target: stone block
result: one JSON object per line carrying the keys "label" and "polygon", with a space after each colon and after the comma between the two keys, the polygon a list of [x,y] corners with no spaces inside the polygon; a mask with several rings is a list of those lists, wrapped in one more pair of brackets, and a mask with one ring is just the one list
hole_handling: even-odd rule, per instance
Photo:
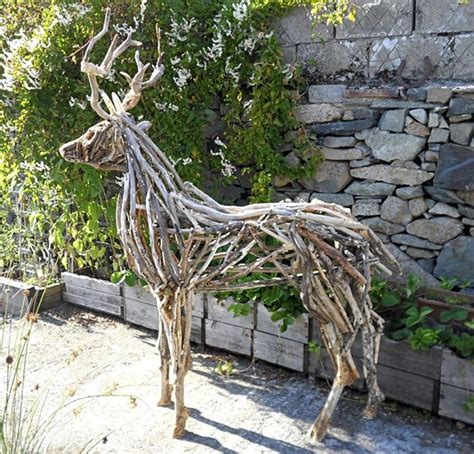
{"label": "stone block", "polygon": [[429,213],[436,215],[449,216],[449,217],[458,218],[461,216],[459,211],[454,207],[443,202],[439,202],[429,210]]}
{"label": "stone block", "polygon": [[416,21],[415,30],[419,33],[442,33],[455,32],[472,31],[474,20],[474,2],[463,3],[458,0],[418,0],[416,4]]}
{"label": "stone block", "polygon": [[297,61],[312,69],[314,73],[321,77],[328,77],[334,80],[341,80],[348,81],[356,79],[365,78],[368,76],[368,64],[369,60],[368,43],[366,40],[355,40],[353,41],[330,41],[323,44],[302,44],[298,46],[297,53]]}
{"label": "stone block", "polygon": [[453,93],[452,89],[448,88],[438,87],[429,87],[427,95],[427,102],[436,103],[447,104],[451,98]]}
{"label": "stone block", "polygon": [[350,172],[352,176],[356,178],[367,179],[401,185],[416,186],[425,183],[433,178],[434,174],[426,171],[394,167],[380,164],[356,169],[352,169]]}
{"label": "stone block", "polygon": [[469,114],[474,114],[474,100],[469,98],[463,97],[456,97],[451,100],[449,104],[448,117]]}
{"label": "stone block", "polygon": [[349,172],[349,164],[345,162],[331,161],[324,161],[319,164],[316,172],[314,176],[300,181],[301,183],[306,189],[321,192],[337,193],[342,190],[351,182],[352,178]]}
{"label": "stone block", "polygon": [[358,196],[388,196],[392,195],[396,187],[396,186],[388,183],[365,181],[353,181],[350,186],[345,189],[346,193]]}
{"label": "stone block", "polygon": [[428,143],[445,143],[448,141],[450,132],[449,131],[449,130],[438,128],[433,128],[430,136],[428,139]]}
{"label": "stone block", "polygon": [[346,86],[338,84],[339,85],[310,85],[308,92],[308,98],[310,103],[336,103],[343,102]]}
{"label": "stone block", "polygon": [[[474,148],[451,144],[442,145],[439,155],[439,159],[434,181],[435,186],[447,189],[453,189],[463,191],[474,191]],[[445,202],[447,200],[440,200]]]}
{"label": "stone block", "polygon": [[434,257],[435,255],[432,251],[424,250],[426,249],[421,249],[410,247],[408,247],[405,252],[411,257],[417,259],[430,259]]}
{"label": "stone block", "polygon": [[433,78],[446,79],[451,77],[452,71],[449,61],[452,56],[453,52],[450,46],[450,39],[445,36],[439,36],[435,39],[430,36],[411,35],[413,36],[393,37],[388,37],[381,39],[375,39],[371,42],[369,68],[369,77],[374,78],[388,71],[396,72],[400,66],[403,59],[406,63],[402,77],[407,78],[418,78],[427,70],[425,61],[425,57],[428,57],[434,66],[430,73],[429,77]]}
{"label": "stone block", "polygon": [[444,246],[438,258],[434,271],[434,275],[440,277],[455,277],[463,281],[474,281],[474,237],[461,236],[452,240]]}
{"label": "stone block", "polygon": [[422,187],[420,186],[417,186],[413,187],[401,187],[396,190],[396,196],[404,200],[407,200],[415,198],[422,197],[424,193]]}
{"label": "stone block", "polygon": [[283,46],[291,46],[306,43],[318,42],[324,40],[328,40],[334,38],[334,27],[323,23],[315,23],[311,15],[311,8],[307,7],[299,7],[291,10],[287,15],[275,22],[273,28],[279,40]]}
{"label": "stone block", "polygon": [[352,195],[343,193],[339,194],[335,193],[313,193],[310,198],[311,201],[317,199],[329,203],[334,203],[346,207],[352,206],[354,202],[354,198]]}
{"label": "stone block", "polygon": [[334,136],[326,136],[324,139],[323,144],[325,147],[334,148],[351,148],[355,146],[357,142],[355,138],[354,137]]}
{"label": "stone block", "polygon": [[405,230],[404,226],[392,223],[384,220],[379,217],[374,217],[370,218],[364,219],[364,224],[368,226],[375,232],[376,232],[388,235],[393,235],[404,231]]}
{"label": "stone block", "polygon": [[372,127],[375,123],[373,119],[365,119],[359,120],[346,121],[313,125],[309,128],[312,132],[322,136],[327,135],[350,135],[356,132],[365,130]]}
{"label": "stone block", "polygon": [[405,133],[419,137],[427,137],[430,135],[430,131],[428,127],[422,124],[415,121],[414,121],[407,125],[407,126],[404,130]]}
{"label": "stone block", "polygon": [[424,190],[429,194],[432,199],[443,202],[448,203],[455,203],[464,204],[463,199],[458,196],[455,192],[436,186],[424,186]]}
{"label": "stone block", "polygon": [[406,35],[410,34],[412,30],[413,12],[411,0],[382,0],[369,2],[366,0],[352,0],[350,4],[356,7],[356,21],[345,20],[342,26],[336,28],[336,39],[377,37],[391,35]]}
{"label": "stone block", "polygon": [[369,200],[360,200],[356,201],[352,208],[352,214],[357,217],[360,216],[376,216],[380,214],[380,203],[373,200],[367,199]]}
{"label": "stone block", "polygon": [[450,133],[451,141],[461,145],[469,145],[474,134],[474,122],[465,122],[461,123],[456,123],[451,125],[450,129]]}
{"label": "stone block", "polygon": [[443,244],[461,234],[464,229],[463,225],[459,220],[448,217],[437,217],[430,219],[422,219],[416,220],[407,225],[406,229],[408,233],[428,240],[435,243]]}
{"label": "stone block", "polygon": [[329,160],[342,160],[346,161],[362,159],[366,157],[370,153],[362,148],[343,148],[339,149],[331,148],[327,148],[323,147],[321,150],[321,153],[324,159]]}
{"label": "stone block", "polygon": [[407,234],[396,234],[391,237],[392,242],[398,244],[406,245],[412,247],[420,248],[425,249],[437,251],[442,249],[442,246],[434,243],[428,240],[420,238],[419,237]]}
{"label": "stone block", "polygon": [[416,198],[410,199],[408,202],[409,210],[412,216],[414,217],[418,217],[428,210],[428,206],[423,198],[424,197],[418,197]]}
{"label": "stone block", "polygon": [[407,109],[399,109],[395,110],[389,110],[383,113],[382,117],[380,118],[379,125],[379,129],[386,131],[399,132],[403,132],[405,124],[405,120],[407,113]]}
{"label": "stone block", "polygon": [[410,212],[408,202],[393,196],[389,196],[384,202],[381,207],[381,219],[397,224],[401,224],[403,225],[409,223],[413,218]]}
{"label": "stone block", "polygon": [[317,104],[309,104],[298,106],[296,110],[296,116],[299,121],[306,124],[319,123],[329,122],[336,121],[342,119],[343,114],[343,110],[331,104],[323,103],[319,103]]}
{"label": "stone block", "polygon": [[[424,125],[426,125],[428,121],[428,116],[426,110],[422,109],[412,109],[414,110],[410,110],[410,116],[413,118],[418,122]],[[427,101],[430,102],[432,101]]]}

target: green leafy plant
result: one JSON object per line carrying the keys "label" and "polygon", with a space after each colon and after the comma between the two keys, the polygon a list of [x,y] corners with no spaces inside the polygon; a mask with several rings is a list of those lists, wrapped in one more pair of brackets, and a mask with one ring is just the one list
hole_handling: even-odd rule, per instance
{"label": "green leafy plant", "polygon": [[215,372],[220,375],[226,376],[230,376],[234,374],[235,372],[235,367],[232,361],[219,361],[216,367],[215,368]]}
{"label": "green leafy plant", "polygon": [[441,331],[436,329],[426,328],[418,328],[408,336],[408,341],[413,349],[417,350],[418,349],[426,350],[438,344],[440,340],[439,336]]}

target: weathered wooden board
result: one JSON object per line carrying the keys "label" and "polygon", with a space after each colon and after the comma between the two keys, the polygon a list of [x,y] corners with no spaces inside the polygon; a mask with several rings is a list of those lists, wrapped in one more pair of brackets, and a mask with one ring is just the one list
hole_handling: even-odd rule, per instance
{"label": "weathered wooden board", "polygon": [[236,353],[238,353],[250,356],[252,352],[252,334],[250,329],[229,324],[213,320],[205,320],[205,344],[211,346],[216,347]]}
{"label": "weathered wooden board", "polygon": [[125,321],[150,329],[158,330],[158,311],[155,303],[151,304],[129,298],[124,298],[124,317]]}
{"label": "weathered wooden board", "polygon": [[115,304],[109,304],[105,302],[82,297],[75,294],[69,293],[67,291],[63,293],[63,300],[66,302],[86,307],[96,311],[103,312],[119,316],[123,315],[122,314],[122,307]]}
{"label": "weathered wooden board", "polygon": [[278,365],[301,372],[305,370],[305,344],[300,342],[257,331],[254,331],[254,356],[255,358],[264,360],[270,363]]}
{"label": "weathered wooden board", "polygon": [[150,290],[146,287],[142,287],[141,285],[129,286],[125,284],[123,286],[123,295],[125,299],[131,299],[152,305],[156,306],[156,302],[154,297]]}
{"label": "weathered wooden board", "polygon": [[[335,376],[335,371],[330,356],[325,348],[321,348],[320,353],[309,352],[308,361],[308,373],[316,376],[320,378],[329,380],[331,383]],[[365,390],[365,382],[363,374],[363,363],[362,359],[354,356],[354,361],[360,375],[359,379],[354,382],[351,386],[352,389]]]}
{"label": "weathered wooden board", "polygon": [[[315,342],[319,345],[324,346],[321,335],[318,323],[314,319],[310,319],[310,324],[312,325],[311,330],[312,333],[310,337],[310,340]],[[351,351],[354,357],[358,357],[363,358],[362,337],[361,332],[359,332],[353,344]]]}
{"label": "weathered wooden board", "polygon": [[271,334],[287,339],[293,340],[299,342],[306,343],[308,342],[309,324],[309,318],[307,314],[303,314],[291,325],[288,328],[285,332],[281,333],[278,325],[271,320],[271,314],[262,303],[256,303],[257,323],[256,329],[260,332]]}
{"label": "weathered wooden board", "polygon": [[223,322],[232,325],[252,329],[255,327],[254,318],[254,303],[248,303],[251,307],[250,315],[244,316],[234,316],[234,314],[228,310],[229,306],[235,302],[231,297],[224,300],[219,300],[209,293],[207,296],[207,319]]}
{"label": "weathered wooden board", "polygon": [[71,284],[73,285],[87,288],[101,292],[108,293],[119,296],[121,295],[121,285],[117,285],[110,282],[85,276],[82,276],[67,272],[63,272],[61,275],[62,280],[67,284]]}
{"label": "weathered wooden board", "polygon": [[466,359],[459,358],[449,349],[445,348],[443,352],[441,370],[441,382],[453,386],[471,391],[474,395],[474,363]]}
{"label": "weathered wooden board", "polygon": [[201,317],[195,316],[193,315],[192,319],[191,336],[191,342],[198,343],[196,344],[200,344],[202,343],[203,333],[203,320]]}
{"label": "weathered wooden board", "polygon": [[441,370],[442,348],[436,347],[427,350],[413,350],[407,342],[400,342],[394,341],[384,336],[382,339],[379,358],[379,364],[402,370],[439,381]]}
{"label": "weathered wooden board", "polygon": [[470,424],[474,424],[474,410],[468,410],[465,406],[468,401],[474,394],[472,391],[441,383],[440,390],[439,413],[440,415],[464,422]]}
{"label": "weathered wooden board", "polygon": [[58,283],[50,285],[44,288],[36,287],[36,295],[35,305],[39,305],[39,310],[44,310],[53,307],[62,303],[63,285]]}
{"label": "weathered wooden board", "polygon": [[207,297],[205,293],[196,293],[194,294],[193,307],[193,315],[202,318],[204,317],[204,301],[205,301]]}
{"label": "weathered wooden board", "polygon": [[72,284],[66,284],[65,286],[67,294],[72,294],[85,299],[90,299],[95,301],[99,301],[111,305],[115,305],[119,307],[123,305],[123,300],[121,296],[113,295],[115,294],[105,293],[88,288],[84,287],[80,287]]}
{"label": "weathered wooden board", "polygon": [[379,364],[377,369],[378,371],[378,379],[379,385],[382,391],[387,397],[409,405],[432,411],[437,411],[437,390],[436,381],[426,377]]}
{"label": "weathered wooden board", "polygon": [[22,282],[0,277],[0,312],[5,313],[9,315],[22,316],[28,313],[32,304],[31,298],[35,293],[35,288]]}

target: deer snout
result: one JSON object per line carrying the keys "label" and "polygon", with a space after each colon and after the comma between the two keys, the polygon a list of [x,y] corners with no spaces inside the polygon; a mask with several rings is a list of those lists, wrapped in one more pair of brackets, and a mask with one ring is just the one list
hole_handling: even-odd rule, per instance
{"label": "deer snout", "polygon": [[79,156],[81,150],[79,139],[76,139],[62,145],[59,149],[61,156],[66,160],[74,163],[78,162],[82,162],[82,156]]}

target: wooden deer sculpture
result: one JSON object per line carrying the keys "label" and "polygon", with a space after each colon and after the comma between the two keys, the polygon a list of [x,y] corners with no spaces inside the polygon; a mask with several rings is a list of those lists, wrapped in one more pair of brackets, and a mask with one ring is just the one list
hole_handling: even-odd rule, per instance
{"label": "wooden deer sculpture", "polygon": [[[360,377],[351,355],[351,347],[358,332],[362,330],[364,353],[364,371],[369,391],[365,415],[372,418],[383,396],[377,384],[376,365],[383,321],[373,310],[368,295],[371,265],[387,272],[399,265],[369,228],[360,223],[344,208],[317,200],[307,203],[263,203],[241,207],[221,205],[187,181],[183,182],[166,156],[146,134],[149,123],[136,123],[128,111],[138,103],[143,89],[154,85],[163,74],[162,56],[158,47],[158,60],[149,79],[144,80],[148,66],[141,63],[138,50],[135,55],[137,72],[133,78],[124,73],[130,88],[122,101],[114,92],[110,98],[98,89],[97,77],[108,76],[114,60],[128,48],[142,45],[129,36],[119,45],[115,35],[101,65],[92,64],[88,59],[94,46],[108,31],[110,14],[107,10],[103,29],[88,43],[81,66],[82,71],[87,74],[91,88],[91,106],[103,120],[91,128],[81,137],[62,146],[59,153],[68,161],[87,164],[103,170],[124,172],[122,189],[117,204],[116,223],[129,266],[147,282],[156,299],[160,317],[158,342],[160,355],[161,389],[160,405],[169,405],[174,391],[175,417],[174,438],[184,435],[188,412],[184,405],[184,379],[192,363],[190,345],[193,294],[197,291],[225,291],[283,284],[290,284],[299,290],[303,303],[308,312],[319,324],[323,339],[337,373],[326,403],[311,429],[312,438],[319,441],[324,437],[337,402],[344,388]],[[268,278],[241,284],[238,279],[255,272]],[[100,105],[100,98],[105,102],[108,112]]]}

